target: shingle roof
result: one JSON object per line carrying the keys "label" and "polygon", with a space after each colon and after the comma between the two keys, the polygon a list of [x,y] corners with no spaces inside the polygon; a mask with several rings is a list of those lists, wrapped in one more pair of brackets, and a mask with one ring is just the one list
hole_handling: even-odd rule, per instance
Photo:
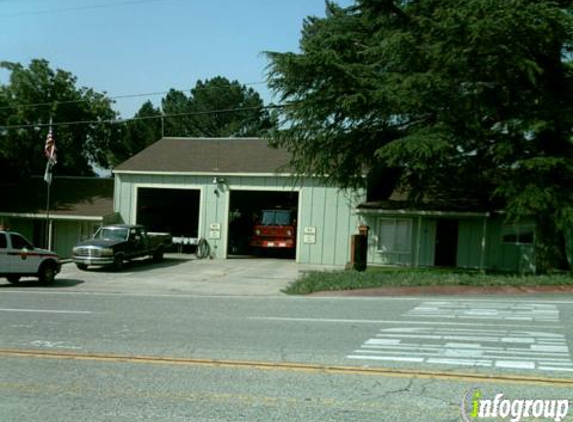
{"label": "shingle roof", "polygon": [[384,200],[380,201],[372,201],[363,203],[357,206],[357,211],[370,211],[381,210],[407,212],[427,211],[434,212],[484,212],[495,211],[497,208],[487,204],[480,204],[473,201],[454,200],[450,201],[443,201],[439,200],[433,201],[428,201],[415,204],[405,201]]}
{"label": "shingle roof", "polygon": [[291,171],[286,167],[290,160],[290,155],[286,150],[271,148],[266,139],[254,138],[171,138],[167,137],[160,140],[116,167],[114,171],[125,172],[135,171],[150,172],[214,173],[287,173]]}
{"label": "shingle roof", "polygon": [[[109,178],[91,178],[59,177],[55,176],[53,180],[50,192],[50,215],[57,216],[102,217],[113,213],[113,200],[114,180]],[[42,214],[46,213],[47,187],[42,177],[32,177],[13,184],[0,184],[2,199],[0,203],[0,213],[13,213]]]}
{"label": "shingle roof", "polygon": [[365,202],[357,206],[357,211],[373,211],[380,210],[410,212],[418,211],[443,212],[490,212],[502,209],[502,204],[498,201],[493,201],[486,196],[483,192],[472,192],[468,190],[463,190],[453,188],[434,192],[428,192],[419,202],[415,203],[408,200],[408,192],[401,190],[394,190],[391,194],[389,198],[385,199]]}

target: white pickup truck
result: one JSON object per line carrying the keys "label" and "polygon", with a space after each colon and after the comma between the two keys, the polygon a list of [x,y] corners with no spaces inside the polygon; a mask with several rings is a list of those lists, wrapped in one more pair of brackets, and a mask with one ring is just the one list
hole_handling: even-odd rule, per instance
{"label": "white pickup truck", "polygon": [[5,277],[10,283],[17,283],[21,277],[37,277],[41,283],[50,284],[54,282],[56,274],[60,272],[61,264],[56,253],[48,250],[36,248],[24,237],[18,233],[0,228],[0,277]]}

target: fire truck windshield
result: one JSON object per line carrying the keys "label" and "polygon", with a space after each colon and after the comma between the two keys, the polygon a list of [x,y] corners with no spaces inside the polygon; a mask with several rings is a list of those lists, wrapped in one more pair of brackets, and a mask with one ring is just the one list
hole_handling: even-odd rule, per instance
{"label": "fire truck windshield", "polygon": [[267,226],[276,225],[283,226],[291,224],[291,212],[284,210],[264,210],[263,212],[261,224]]}

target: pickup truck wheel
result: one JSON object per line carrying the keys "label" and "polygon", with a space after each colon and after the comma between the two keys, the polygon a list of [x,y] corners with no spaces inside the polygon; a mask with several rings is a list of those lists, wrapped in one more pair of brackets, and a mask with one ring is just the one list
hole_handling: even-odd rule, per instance
{"label": "pickup truck wheel", "polygon": [[115,271],[120,271],[123,269],[124,263],[124,256],[120,254],[119,254],[114,257],[114,262],[113,267]]}
{"label": "pickup truck wheel", "polygon": [[157,262],[161,262],[163,258],[164,254],[163,248],[159,247],[153,254],[152,257],[153,261]]}
{"label": "pickup truck wheel", "polygon": [[80,270],[85,271],[87,270],[88,266],[87,264],[76,263],[76,267]]}
{"label": "pickup truck wheel", "polygon": [[56,273],[56,269],[54,265],[49,263],[47,263],[40,268],[38,276],[39,280],[42,284],[53,284],[55,280]]}
{"label": "pickup truck wheel", "polygon": [[7,277],[7,279],[10,283],[15,284],[19,282],[20,278],[20,276],[15,275],[11,275]]}

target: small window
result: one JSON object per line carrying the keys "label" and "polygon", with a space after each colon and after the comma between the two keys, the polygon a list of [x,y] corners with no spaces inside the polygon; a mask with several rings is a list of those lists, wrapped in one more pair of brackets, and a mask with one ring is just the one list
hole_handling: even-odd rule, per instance
{"label": "small window", "polygon": [[411,249],[411,233],[412,219],[385,218],[379,219],[378,232],[378,251],[386,253],[410,253]]}
{"label": "small window", "polygon": [[0,233],[0,249],[4,249],[7,248],[7,241],[6,234],[4,233]]}
{"label": "small window", "polygon": [[33,247],[26,239],[19,235],[15,234],[11,234],[10,237],[11,235],[12,248],[15,249],[19,250],[26,249],[30,250],[34,248]]}
{"label": "small window", "polygon": [[534,224],[516,224],[514,225],[508,225],[503,227],[502,232],[502,242],[508,244],[534,244]]}

